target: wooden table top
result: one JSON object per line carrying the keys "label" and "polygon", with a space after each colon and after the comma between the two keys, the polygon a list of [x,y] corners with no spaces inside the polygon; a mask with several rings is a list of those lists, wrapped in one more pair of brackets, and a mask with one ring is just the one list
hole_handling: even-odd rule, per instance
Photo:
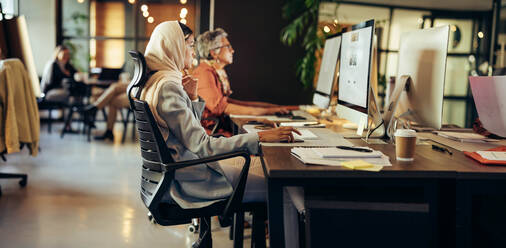
{"label": "wooden table top", "polygon": [[[379,150],[390,157],[391,166],[386,166],[379,172],[373,172],[354,170],[350,170],[342,167],[311,165],[306,165],[289,153],[292,147],[284,147],[262,146],[263,158],[267,175],[272,178],[323,178],[327,177],[336,178],[359,178],[363,177],[368,178],[396,178],[400,177],[405,178],[425,178],[429,177],[436,178],[475,179],[506,179],[506,166],[496,166],[484,165],[466,156],[460,151],[447,147],[454,154],[443,153],[432,149],[431,145],[417,145],[416,148],[415,158],[413,162],[404,162],[396,160],[395,151],[395,145],[390,144],[382,145],[372,145],[366,144],[362,139],[349,139],[347,140],[358,146],[368,146],[376,150]],[[341,134],[349,134],[354,132],[354,130],[344,129],[341,125],[347,121],[338,119],[336,120],[318,120],[322,123],[326,124],[327,128]],[[253,119],[242,119],[232,118],[233,122],[240,127]],[[437,143],[429,141],[429,143],[437,144]]]}
{"label": "wooden table top", "polygon": [[323,178],[327,177],[338,178],[425,178],[429,177],[436,178],[486,179],[506,179],[506,167],[502,166],[491,166],[483,165],[465,156],[462,152],[452,149],[453,155],[432,150],[431,145],[417,145],[414,162],[404,162],[396,160],[395,151],[395,146],[391,144],[383,145],[368,145],[363,141],[359,139],[348,139],[356,145],[368,146],[376,150],[380,150],[386,155],[390,157],[391,166],[386,166],[379,172],[374,172],[355,170],[350,170],[342,167],[311,165],[305,165],[290,153],[290,147],[270,147],[262,146],[263,158],[268,177],[273,178]]}

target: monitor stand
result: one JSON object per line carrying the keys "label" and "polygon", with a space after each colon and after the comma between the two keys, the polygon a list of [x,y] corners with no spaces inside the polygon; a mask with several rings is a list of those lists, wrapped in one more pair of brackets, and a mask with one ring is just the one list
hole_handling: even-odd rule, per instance
{"label": "monitor stand", "polygon": [[377,144],[378,139],[370,140],[370,138],[385,138],[386,130],[386,126],[384,122],[376,96],[374,90],[371,86],[369,89],[369,103],[368,114],[367,131],[365,137],[362,138],[366,143],[371,144]]}
{"label": "monitor stand", "polygon": [[363,117],[358,124],[357,130],[355,134],[351,135],[342,135],[346,138],[359,138],[363,140],[369,144],[384,144],[386,143],[378,139],[385,138],[386,129],[379,106],[374,90],[370,86],[369,91],[369,100],[368,113],[367,117]]}
{"label": "monitor stand", "polygon": [[396,83],[395,87],[391,95],[390,100],[385,110],[384,117],[384,123],[386,127],[385,138],[388,138],[392,139],[396,128],[400,121],[402,122],[402,126],[409,128],[410,126],[409,122],[404,120],[404,118],[413,114],[413,112],[409,109],[398,117],[395,117],[395,113],[399,103],[400,96],[404,90],[409,91],[410,86],[412,83],[412,78],[408,75],[402,75],[399,80],[399,83]]}

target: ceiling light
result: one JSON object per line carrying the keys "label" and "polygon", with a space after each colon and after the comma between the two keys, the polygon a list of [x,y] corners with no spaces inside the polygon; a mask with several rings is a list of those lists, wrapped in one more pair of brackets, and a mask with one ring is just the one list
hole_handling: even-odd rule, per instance
{"label": "ceiling light", "polygon": [[484,33],[480,31],[479,33],[478,31],[478,38],[482,39],[484,37]]}
{"label": "ceiling light", "polygon": [[329,33],[331,31],[329,27],[328,26],[324,26],[323,30],[324,30],[325,33]]}
{"label": "ceiling light", "polygon": [[147,18],[148,23],[153,23],[154,22],[154,18],[150,16],[150,17]]}
{"label": "ceiling light", "polygon": [[422,24],[423,23],[423,19],[422,18],[418,18],[418,20],[417,20],[419,24]]}
{"label": "ceiling light", "polygon": [[187,8],[182,8],[181,11],[182,14],[187,15],[188,13],[188,12]]}
{"label": "ceiling light", "polygon": [[185,15],[182,11],[180,14],[180,18],[185,18],[186,17],[186,13]]}
{"label": "ceiling light", "polygon": [[141,10],[144,12],[148,11],[148,6],[145,4],[144,3],[141,7]]}
{"label": "ceiling light", "polygon": [[187,2],[187,0],[180,0],[181,5],[182,4],[186,4]]}
{"label": "ceiling light", "polygon": [[143,15],[146,19],[149,15],[149,12],[148,11],[145,11],[144,10]]}
{"label": "ceiling light", "polygon": [[457,29],[455,25],[451,25],[450,28],[452,32],[456,32]]}
{"label": "ceiling light", "polygon": [[135,0],[129,0],[128,1],[130,4],[134,4],[135,2]]}
{"label": "ceiling light", "polygon": [[183,18],[179,21],[182,22],[180,23],[187,24],[187,20]]}
{"label": "ceiling light", "polygon": [[78,3],[83,3],[85,1],[83,0],[77,0]]}

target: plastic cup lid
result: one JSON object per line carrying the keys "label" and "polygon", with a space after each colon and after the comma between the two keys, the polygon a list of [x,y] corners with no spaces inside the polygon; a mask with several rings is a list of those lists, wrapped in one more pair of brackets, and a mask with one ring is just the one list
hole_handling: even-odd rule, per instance
{"label": "plastic cup lid", "polygon": [[395,136],[404,137],[416,137],[416,131],[412,129],[397,129],[395,133]]}

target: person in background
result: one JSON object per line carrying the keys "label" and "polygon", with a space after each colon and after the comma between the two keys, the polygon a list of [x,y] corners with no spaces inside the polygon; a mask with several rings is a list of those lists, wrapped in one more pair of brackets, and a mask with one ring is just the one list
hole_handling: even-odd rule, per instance
{"label": "person in background", "polygon": [[[129,101],[127,97],[126,90],[128,86],[129,82],[122,81],[113,84],[106,89],[95,102],[85,107],[85,112],[88,120],[94,120],[97,110],[102,109],[107,106],[108,108],[106,130],[103,135],[97,136],[94,138],[97,140],[106,140],[108,139],[112,141],[114,140],[113,129],[116,121],[117,115],[117,111],[120,109],[129,107]],[[89,125],[94,126],[94,123],[89,123]]]}
{"label": "person in background", "polygon": [[41,89],[45,96],[45,100],[57,102],[68,102],[71,95],[76,97],[85,95],[86,87],[83,82],[74,82],[74,74],[78,72],[70,63],[70,52],[68,48],[62,45],[58,45],[55,50],[52,59],[47,63],[43,72],[41,84]]}
{"label": "person in background", "polygon": [[199,65],[193,72],[193,76],[198,79],[198,95],[206,101],[206,108],[204,112],[202,124],[208,132],[213,129],[215,122],[208,119],[217,118],[220,120],[219,134],[225,131],[231,131],[228,127],[221,125],[225,115],[235,114],[240,115],[271,115],[277,113],[287,113],[291,110],[296,110],[299,106],[282,106],[264,102],[244,101],[237,100],[230,97],[232,93],[230,83],[225,68],[228,65],[233,63],[233,58],[234,50],[227,38],[227,34],[223,29],[219,28],[214,30],[203,33],[197,39],[197,49],[201,59]]}

